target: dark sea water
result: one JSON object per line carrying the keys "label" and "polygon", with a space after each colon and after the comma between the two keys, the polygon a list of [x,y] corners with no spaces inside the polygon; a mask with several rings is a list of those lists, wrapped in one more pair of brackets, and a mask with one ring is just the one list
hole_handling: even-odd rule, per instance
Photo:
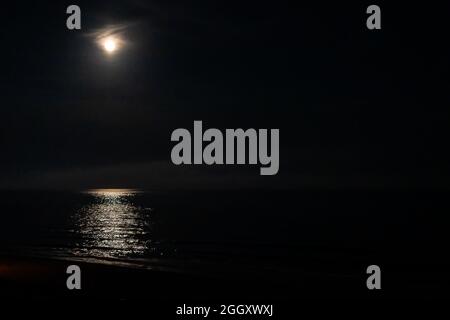
{"label": "dark sea water", "polygon": [[369,261],[405,265],[447,265],[446,251],[449,242],[447,193],[443,191],[308,191],[301,190],[277,191],[226,191],[168,192],[164,193],[114,189],[76,192],[20,191],[2,191],[1,196],[0,231],[0,251],[10,254],[85,259],[96,259],[108,261],[146,264],[152,261],[170,261],[183,267],[191,261],[226,263],[263,267],[304,268],[312,262],[314,271],[332,265],[350,265]]}

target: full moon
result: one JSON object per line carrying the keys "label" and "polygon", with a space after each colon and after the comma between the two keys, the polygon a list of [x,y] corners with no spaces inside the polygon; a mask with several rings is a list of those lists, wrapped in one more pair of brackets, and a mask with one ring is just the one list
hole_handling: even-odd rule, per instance
{"label": "full moon", "polygon": [[103,47],[106,52],[111,53],[115,51],[116,51],[117,47],[117,41],[115,39],[111,38],[106,38],[103,43]]}
{"label": "full moon", "polygon": [[106,55],[111,57],[114,56],[127,46],[128,42],[124,37],[125,35],[124,31],[126,27],[122,25],[113,25],[111,26],[105,26],[105,27],[92,32],[89,36],[93,38],[95,42],[99,49],[103,51]]}

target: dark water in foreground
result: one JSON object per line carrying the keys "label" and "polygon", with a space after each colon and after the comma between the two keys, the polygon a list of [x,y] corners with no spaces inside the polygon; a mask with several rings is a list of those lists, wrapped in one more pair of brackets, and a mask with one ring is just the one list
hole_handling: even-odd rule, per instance
{"label": "dark water in foreground", "polygon": [[314,259],[318,265],[326,266],[329,261],[368,260],[409,262],[417,264],[428,263],[442,265],[447,262],[445,252],[448,242],[448,212],[447,193],[442,191],[394,191],[390,192],[346,191],[300,191],[228,192],[221,191],[156,193],[127,190],[97,190],[84,192],[51,192],[5,191],[1,193],[0,234],[0,251],[16,254],[105,259],[116,261],[140,262],[155,258],[185,261],[232,261],[236,263],[295,268]]}

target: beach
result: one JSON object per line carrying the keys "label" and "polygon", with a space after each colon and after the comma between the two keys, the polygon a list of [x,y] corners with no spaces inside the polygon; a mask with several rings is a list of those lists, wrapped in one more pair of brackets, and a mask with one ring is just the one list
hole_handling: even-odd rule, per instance
{"label": "beach", "polygon": [[[1,298],[64,299],[78,298],[93,299],[145,299],[167,300],[188,299],[199,299],[206,300],[222,298],[272,298],[276,297],[281,298],[286,295],[286,291],[274,290],[277,285],[287,284],[286,279],[277,281],[265,279],[262,275],[252,274],[247,270],[239,272],[205,273],[201,275],[163,267],[137,266],[103,262],[99,263],[37,258],[13,257],[0,256],[0,294]],[[66,280],[69,276],[66,272],[67,266],[77,264],[81,270],[81,290],[69,290],[66,285]]]}

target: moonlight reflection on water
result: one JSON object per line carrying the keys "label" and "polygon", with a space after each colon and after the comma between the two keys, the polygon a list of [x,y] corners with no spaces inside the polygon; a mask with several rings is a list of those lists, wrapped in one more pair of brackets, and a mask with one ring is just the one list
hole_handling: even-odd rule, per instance
{"label": "moonlight reflection on water", "polygon": [[79,241],[75,247],[73,253],[77,255],[106,258],[125,258],[143,256],[149,248],[150,220],[149,211],[135,204],[135,198],[140,192],[135,190],[123,189],[100,189],[86,191],[85,193],[92,197],[92,201],[77,211],[74,217],[74,233]]}

